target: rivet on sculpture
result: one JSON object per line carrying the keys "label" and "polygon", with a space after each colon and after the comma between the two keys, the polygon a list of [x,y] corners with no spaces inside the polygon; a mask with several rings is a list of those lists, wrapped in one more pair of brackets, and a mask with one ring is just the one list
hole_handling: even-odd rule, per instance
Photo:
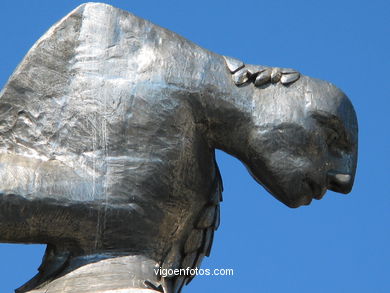
{"label": "rivet on sculpture", "polygon": [[262,185],[276,198],[291,208],[309,204],[313,198],[320,199],[328,189],[343,193],[351,192],[357,160],[357,120],[352,104],[341,91],[329,83],[305,76],[292,69],[247,65],[238,60],[212,53],[173,33],[129,13],[105,4],[89,3],[77,8],[61,20],[39,39],[10,78],[0,95],[0,242],[15,243],[47,243],[46,253],[37,275],[16,292],[45,293],[72,292],[83,293],[106,292],[180,292],[183,286],[191,281],[191,276],[160,276],[155,274],[155,268],[196,268],[210,252],[214,231],[218,228],[222,187],[221,179],[215,159],[215,149],[223,150],[242,161],[256,181]]}

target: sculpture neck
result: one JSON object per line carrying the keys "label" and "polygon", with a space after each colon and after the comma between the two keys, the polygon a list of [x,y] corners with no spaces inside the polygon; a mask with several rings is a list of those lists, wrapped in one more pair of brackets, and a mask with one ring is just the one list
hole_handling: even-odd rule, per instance
{"label": "sculpture neck", "polygon": [[147,257],[140,255],[133,255],[95,254],[70,258],[61,273],[53,279],[44,283],[37,288],[29,291],[21,290],[17,292],[38,293],[55,293],[59,292],[98,293],[112,292],[119,293],[153,293],[162,292],[163,290],[155,271],[159,265],[153,260]]}
{"label": "sculpture neck", "polygon": [[208,118],[209,128],[209,140],[211,145],[215,148],[220,149],[228,153],[237,157],[240,157],[245,147],[245,142],[248,137],[249,126],[252,122],[252,102],[253,88],[249,86],[247,87],[238,87],[232,82],[230,74],[225,77],[229,80],[226,83],[227,87],[218,87],[223,90],[212,94],[211,92],[205,99],[206,109]]}

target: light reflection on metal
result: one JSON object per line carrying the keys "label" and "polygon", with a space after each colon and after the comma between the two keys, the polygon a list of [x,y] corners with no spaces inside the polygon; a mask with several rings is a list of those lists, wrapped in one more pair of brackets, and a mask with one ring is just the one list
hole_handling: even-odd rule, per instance
{"label": "light reflection on metal", "polygon": [[173,269],[199,266],[203,257],[210,254],[214,230],[219,226],[219,203],[222,199],[222,182],[215,159],[214,149],[221,149],[241,160],[255,179],[275,197],[291,208],[309,204],[311,200],[321,198],[327,189],[345,193],[351,190],[356,167],[357,147],[357,121],[352,105],[346,96],[333,85],[302,75],[295,70],[245,64],[238,60],[212,53],[173,33],[128,13],[105,4],[89,3],[77,8],[50,29],[33,47],[12,76],[0,95],[0,241],[15,243],[47,243],[47,250],[37,276],[21,288],[18,292],[52,293],[56,292],[179,292],[184,284],[191,280],[191,276],[166,278],[154,275],[154,269],[160,267]]}

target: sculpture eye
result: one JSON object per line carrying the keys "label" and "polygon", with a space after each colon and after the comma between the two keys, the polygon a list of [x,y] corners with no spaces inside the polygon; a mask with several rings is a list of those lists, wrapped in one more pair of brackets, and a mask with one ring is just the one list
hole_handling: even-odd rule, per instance
{"label": "sculpture eye", "polygon": [[321,113],[320,111],[316,111],[311,114],[312,118],[314,118],[321,128],[329,151],[334,155],[339,157],[343,155],[343,153],[353,151],[354,145],[351,141],[347,132],[346,131],[344,123],[336,116],[325,113]]}
{"label": "sculpture eye", "polygon": [[330,146],[334,144],[339,138],[339,134],[334,130],[330,128],[329,128],[326,130],[327,134],[326,142],[328,146]]}
{"label": "sculpture eye", "polygon": [[337,156],[341,156],[341,148],[339,147],[340,143],[340,137],[339,133],[335,130],[327,127],[325,131],[326,133],[326,143],[331,153]]}

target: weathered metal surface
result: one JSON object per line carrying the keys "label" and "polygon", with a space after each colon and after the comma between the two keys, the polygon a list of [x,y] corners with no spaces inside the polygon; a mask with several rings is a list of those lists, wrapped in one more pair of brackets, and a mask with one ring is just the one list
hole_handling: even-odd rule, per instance
{"label": "weathered metal surface", "polygon": [[313,198],[320,199],[327,189],[344,193],[351,191],[355,173],[357,153],[357,121],[352,105],[346,96],[332,84],[301,75],[294,70],[250,65],[208,51],[177,35],[129,13],[104,4],[88,3],[77,8],[50,29],[33,47],[11,77],[0,95],[0,242],[23,243],[50,243],[38,275],[18,291],[39,293],[70,292],[176,292],[189,278],[178,277],[166,278],[153,271],[160,266],[171,268],[199,266],[203,256],[210,253],[214,230],[219,224],[219,202],[222,198],[222,184],[215,160],[215,149],[225,150],[245,163],[255,180],[265,187],[272,195],[290,207],[309,204]]}

